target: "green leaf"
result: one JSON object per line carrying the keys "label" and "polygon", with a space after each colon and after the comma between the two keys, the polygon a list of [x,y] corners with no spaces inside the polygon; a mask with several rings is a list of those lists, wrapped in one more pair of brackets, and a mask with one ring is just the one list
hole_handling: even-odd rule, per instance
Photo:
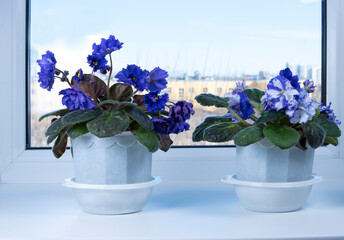
{"label": "green leaf", "polygon": [[249,100],[249,101],[254,108],[260,113],[263,113],[264,111],[264,106],[260,103],[256,102],[252,100]]}
{"label": "green leaf", "polygon": [[147,148],[149,152],[155,152],[160,148],[161,148],[160,142],[160,138],[158,134],[154,131],[152,130],[148,130],[144,128],[137,124],[136,124],[134,128],[133,127],[132,132],[135,137],[141,144]]}
{"label": "green leaf", "polygon": [[45,133],[45,136],[55,135],[59,134],[61,130],[65,127],[63,123],[62,122],[61,118],[58,119],[52,122],[50,126],[48,128]]}
{"label": "green leaf", "polygon": [[197,95],[195,98],[196,101],[203,106],[209,106],[224,107],[228,107],[228,104],[229,98],[220,97],[212,94],[206,93],[202,93],[204,94]]}
{"label": "green leaf", "polygon": [[114,136],[115,135],[123,132],[128,128],[130,120],[127,114],[122,110],[118,109],[115,109],[109,113],[109,111],[104,111],[102,115],[94,119],[86,124],[88,131],[101,138]]}
{"label": "green leaf", "polygon": [[133,90],[131,86],[127,84],[121,83],[116,83],[110,87],[110,95],[113,100],[124,101],[131,101],[131,97],[133,96]]}
{"label": "green leaf", "polygon": [[102,80],[96,76],[91,74],[84,74],[83,73],[82,78],[79,84],[73,79],[72,80],[72,84],[77,86],[80,90],[90,97],[92,98],[94,97],[98,97],[106,93],[107,89],[107,87],[103,80]]}
{"label": "green leaf", "polygon": [[41,121],[47,117],[52,116],[62,116],[70,112],[71,112],[71,110],[65,109],[59,109],[61,110],[57,110],[43,115],[39,118],[39,121]]}
{"label": "green leaf", "polygon": [[327,136],[326,135],[324,143],[326,144],[330,144],[334,146],[338,146],[339,142],[338,144],[338,139],[333,137],[329,137]]}
{"label": "green leaf", "polygon": [[49,135],[47,138],[47,143],[48,145],[52,142],[57,138],[59,134],[54,134],[56,135]]}
{"label": "green leaf", "polygon": [[66,132],[64,131],[60,133],[56,141],[55,142],[52,150],[54,155],[56,158],[60,158],[64,153],[66,149],[68,136]]}
{"label": "green leaf", "polygon": [[229,118],[225,116],[210,116],[212,117],[207,117],[204,121],[204,122],[197,126],[192,135],[192,139],[194,142],[198,142],[203,140],[204,130],[208,127],[215,124],[223,122],[231,122],[233,121]]}
{"label": "green leaf", "polygon": [[117,106],[118,105],[126,105],[137,106],[137,104],[136,103],[126,102],[122,102],[114,100],[106,100],[101,102],[96,106],[100,107],[100,106],[108,104]]}
{"label": "green leaf", "polygon": [[74,139],[89,132],[86,126],[86,123],[80,123],[75,125],[67,131],[68,136],[72,138],[70,139]]}
{"label": "green leaf", "polygon": [[97,109],[94,109],[90,110],[79,110],[71,112],[62,117],[62,122],[65,126],[70,125],[74,125],[78,123],[85,122],[89,121],[101,115],[101,110]]}
{"label": "green leaf", "polygon": [[259,89],[255,88],[247,88],[249,89],[245,89],[244,91],[248,97],[250,101],[251,100],[252,100],[258,103],[261,103],[261,99],[265,94],[265,92]]}
{"label": "green leaf", "polygon": [[131,118],[143,127],[147,129],[148,130],[152,130],[155,128],[151,119],[145,112],[134,106],[126,106],[124,109]]}
{"label": "green leaf", "polygon": [[263,139],[264,137],[264,135],[261,127],[254,125],[255,126],[248,127],[242,130],[236,134],[233,138],[235,144],[241,146],[247,146],[257,142]]}
{"label": "green leaf", "polygon": [[286,126],[279,125],[273,124],[271,124],[264,127],[263,132],[265,137],[272,143],[276,146],[282,149],[287,149],[292,147],[296,145],[298,142],[300,138],[300,134],[294,129],[290,127]]}
{"label": "green leaf", "polygon": [[336,123],[332,121],[328,120],[327,121],[327,117],[326,113],[320,113],[320,115],[316,118],[313,120],[317,123],[326,131],[326,134],[327,136],[337,138],[341,136],[341,131]]}
{"label": "green leaf", "polygon": [[267,113],[262,114],[262,116],[255,121],[255,124],[265,123],[271,121],[276,120],[282,117],[286,116],[284,112],[284,111],[280,110],[282,111],[271,111]]}
{"label": "green leaf", "polygon": [[160,137],[160,143],[161,147],[160,149],[165,152],[167,152],[172,144],[173,144],[173,142],[169,136],[170,135],[159,135]]}
{"label": "green leaf", "polygon": [[318,124],[312,121],[309,121],[304,124],[302,124],[302,128],[304,135],[306,138],[310,146],[315,149],[322,145],[323,145],[326,135],[326,131]]}
{"label": "green leaf", "polygon": [[225,142],[231,140],[235,134],[241,130],[243,128],[237,123],[230,123],[222,122],[224,123],[219,123],[208,127],[204,130],[204,134],[203,137],[205,141],[212,142]]}

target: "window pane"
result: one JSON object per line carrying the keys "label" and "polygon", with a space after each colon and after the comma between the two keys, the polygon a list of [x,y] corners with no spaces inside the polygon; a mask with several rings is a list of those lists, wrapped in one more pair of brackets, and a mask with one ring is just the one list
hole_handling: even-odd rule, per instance
{"label": "window pane", "polygon": [[157,66],[169,71],[169,84],[165,92],[170,93],[170,99],[175,101],[184,99],[193,103],[196,113],[190,122],[191,130],[173,137],[175,145],[212,145],[204,142],[192,143],[191,136],[194,129],[207,115],[222,115],[227,112],[222,109],[200,107],[193,98],[200,93],[212,93],[222,96],[235,87],[235,82],[245,80],[248,86],[264,89],[269,79],[278,74],[279,70],[288,66],[302,81],[307,78],[314,80],[319,85],[313,96],[320,102],[321,64],[321,2],[312,0],[245,0],[237,1],[223,0],[201,1],[197,0],[143,1],[136,0],[128,1],[100,0],[96,2],[88,0],[61,0],[57,1],[31,0],[31,100],[30,118],[31,122],[31,147],[47,147],[44,132],[51,119],[47,119],[39,123],[38,119],[40,115],[63,107],[61,103],[61,98],[58,93],[67,86],[56,80],[51,92],[39,88],[37,73],[39,71],[36,62],[47,49],[55,53],[58,68],[69,71],[72,76],[80,67],[86,72],[91,72],[85,60],[94,42],[99,43],[101,38],[105,38],[112,34],[125,44],[123,48],[113,54],[115,74],[128,64],[135,64],[150,70]]}

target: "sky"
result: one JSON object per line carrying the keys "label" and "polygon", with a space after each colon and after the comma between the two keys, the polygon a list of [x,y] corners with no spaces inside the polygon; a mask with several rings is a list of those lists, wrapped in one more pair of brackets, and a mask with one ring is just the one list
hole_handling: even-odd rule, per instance
{"label": "sky", "polygon": [[203,75],[223,75],[227,76],[244,74],[256,74],[261,70],[277,73],[281,69],[285,67],[286,62],[293,64],[320,66],[321,52],[321,1],[311,0],[209,0],[147,0],[143,1],[135,0],[120,1],[112,0],[100,0],[96,1],[84,0],[61,0],[57,1],[31,0],[31,45],[33,50],[41,54],[48,50],[54,52],[58,62],[57,67],[63,70],[69,70],[72,74],[81,67],[87,72],[91,71],[86,62],[87,55],[91,54],[93,42],[100,43],[101,38],[107,38],[110,34],[115,35],[124,44],[122,49],[112,54],[114,60],[115,72],[129,64],[137,64],[150,71],[157,66],[167,70],[172,75],[181,75],[185,72],[192,76],[194,71],[198,71]]}

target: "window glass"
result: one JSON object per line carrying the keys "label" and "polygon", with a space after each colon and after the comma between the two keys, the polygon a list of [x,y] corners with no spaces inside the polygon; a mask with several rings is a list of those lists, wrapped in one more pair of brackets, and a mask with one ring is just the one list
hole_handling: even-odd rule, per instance
{"label": "window glass", "polygon": [[206,142],[192,143],[191,136],[194,129],[207,115],[222,115],[227,113],[224,109],[202,107],[195,102],[194,97],[201,93],[212,93],[222,96],[234,88],[237,81],[245,80],[248,86],[264,89],[269,79],[278,74],[279,70],[288,66],[302,81],[307,78],[315,81],[318,87],[313,97],[320,102],[321,64],[321,2],[314,0],[239,0],[214,0],[210,1],[190,0],[170,0],[162,1],[158,0],[132,1],[100,0],[96,2],[89,0],[61,0],[57,1],[31,0],[30,29],[30,72],[30,121],[29,136],[31,147],[47,147],[44,133],[51,119],[46,119],[42,122],[37,122],[40,115],[63,107],[61,103],[61,98],[58,94],[60,90],[66,88],[65,84],[56,81],[51,93],[39,87],[37,73],[39,71],[36,62],[46,50],[54,51],[58,69],[69,70],[72,75],[81,67],[85,72],[91,72],[85,60],[94,42],[99,43],[101,38],[106,38],[111,34],[115,35],[124,45],[122,49],[113,54],[114,75],[128,64],[135,64],[149,70],[157,66],[169,71],[168,88],[163,91],[169,93],[172,101],[183,99],[193,103],[196,113],[190,122],[191,130],[173,137],[174,145],[212,145]]}

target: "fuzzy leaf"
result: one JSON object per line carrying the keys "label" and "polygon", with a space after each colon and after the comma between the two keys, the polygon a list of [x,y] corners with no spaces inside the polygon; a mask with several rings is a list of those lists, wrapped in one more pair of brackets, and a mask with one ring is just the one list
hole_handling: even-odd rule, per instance
{"label": "fuzzy leaf", "polygon": [[45,133],[45,136],[56,135],[60,133],[61,131],[65,126],[62,122],[61,118],[58,119],[52,122],[50,126],[48,128]]}
{"label": "fuzzy leaf", "polygon": [[267,113],[263,113],[262,116],[255,121],[255,124],[265,123],[271,121],[278,119],[285,116],[285,115],[284,111],[271,111]]}
{"label": "fuzzy leaf", "polygon": [[326,144],[330,144],[334,146],[338,146],[339,142],[338,144],[338,139],[333,137],[329,137],[327,136],[326,135],[324,143]]}
{"label": "fuzzy leaf", "polygon": [[160,142],[160,138],[158,134],[155,131],[151,130],[147,130],[139,125],[137,124],[136,123],[135,128],[132,129],[132,132],[135,137],[141,144],[147,148],[149,152],[155,152],[160,148],[161,148]]}
{"label": "fuzzy leaf", "polygon": [[212,142],[225,142],[231,140],[232,140],[233,136],[243,128],[237,123],[232,123],[222,122],[224,123],[219,123],[208,127],[204,130],[204,134],[203,137],[205,141]]}
{"label": "fuzzy leaf", "polygon": [[136,103],[126,102],[122,102],[115,100],[106,100],[101,102],[96,106],[100,107],[100,106],[108,104],[117,106],[118,105],[126,105],[137,106],[137,104]]}
{"label": "fuzzy leaf", "polygon": [[145,112],[134,106],[126,106],[124,109],[130,117],[140,125],[148,130],[152,130],[155,128],[151,119]]}
{"label": "fuzzy leaf", "polygon": [[49,135],[47,138],[47,143],[48,145],[52,142],[57,138],[59,134],[54,134],[56,135]]}
{"label": "fuzzy leaf", "polygon": [[263,132],[265,137],[272,143],[276,146],[282,149],[287,149],[292,147],[296,145],[298,142],[300,138],[300,134],[294,129],[290,127],[275,124],[271,124],[264,127]]}
{"label": "fuzzy leaf", "polygon": [[337,138],[341,136],[341,131],[336,123],[332,121],[327,120],[327,116],[326,113],[320,113],[320,115],[313,120],[320,125],[326,132],[326,134],[327,136]]}
{"label": "fuzzy leaf", "polygon": [[224,107],[228,107],[228,104],[229,98],[220,97],[212,94],[206,93],[202,93],[204,94],[197,95],[195,98],[196,101],[203,106],[209,106]]}
{"label": "fuzzy leaf", "polygon": [[210,117],[207,117],[204,121],[204,122],[197,126],[192,135],[192,138],[193,142],[198,142],[203,140],[204,130],[208,127],[215,124],[223,122],[231,122],[233,121],[229,118],[225,116],[214,116]]}
{"label": "fuzzy leaf", "polygon": [[306,138],[310,146],[315,149],[322,145],[323,145],[326,135],[326,131],[318,124],[314,122],[310,121],[303,124],[302,123],[302,128],[304,135]]}
{"label": "fuzzy leaf", "polygon": [[88,131],[101,138],[114,136],[115,135],[123,132],[128,128],[130,120],[127,114],[123,111],[119,109],[114,110],[110,112],[108,111],[104,111],[102,115],[94,119],[86,124]]}
{"label": "fuzzy leaf", "polygon": [[71,139],[74,139],[89,132],[86,126],[86,123],[80,123],[75,125],[67,131],[69,137],[71,137]]}
{"label": "fuzzy leaf", "polygon": [[76,85],[79,89],[87,95],[92,98],[94,97],[98,97],[106,93],[107,87],[103,80],[102,80],[96,76],[91,74],[83,74],[80,82],[78,85],[74,79],[72,79],[72,84]]}
{"label": "fuzzy leaf", "polygon": [[264,135],[261,127],[254,125],[255,126],[248,127],[242,130],[236,134],[233,138],[235,144],[241,146],[247,146],[257,142],[263,139],[264,137]]}
{"label": "fuzzy leaf", "polygon": [[131,98],[133,94],[133,90],[131,86],[127,84],[121,83],[116,83],[110,87],[110,95],[113,100],[124,101],[131,101]]}
{"label": "fuzzy leaf", "polygon": [[251,100],[252,100],[258,103],[261,103],[261,99],[265,94],[265,92],[259,89],[255,88],[247,88],[249,89],[245,89],[244,91],[248,97],[250,101]]}
{"label": "fuzzy leaf", "polygon": [[56,158],[60,158],[64,153],[66,149],[68,136],[66,132],[64,131],[60,133],[56,141],[55,142],[52,150],[54,155]]}
{"label": "fuzzy leaf", "polygon": [[47,117],[52,116],[62,116],[70,112],[71,112],[71,110],[65,109],[59,109],[61,110],[57,110],[43,115],[39,118],[39,121],[41,121]]}
{"label": "fuzzy leaf", "polygon": [[173,144],[173,142],[169,136],[170,135],[159,135],[160,137],[160,143],[161,147],[160,149],[165,152],[167,152],[172,144]]}
{"label": "fuzzy leaf", "polygon": [[101,110],[94,108],[96,109],[88,110],[79,110],[71,112],[62,117],[62,123],[66,126],[70,125],[74,125],[78,123],[85,122],[89,121],[101,115]]}

